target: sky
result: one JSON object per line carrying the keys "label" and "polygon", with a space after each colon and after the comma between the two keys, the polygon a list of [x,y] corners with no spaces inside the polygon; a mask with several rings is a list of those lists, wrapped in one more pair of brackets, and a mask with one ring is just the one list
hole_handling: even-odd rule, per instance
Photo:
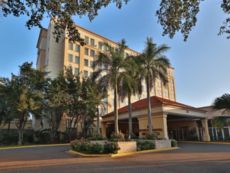
{"label": "sky", "polygon": [[[131,1],[120,10],[113,5],[99,11],[99,14],[91,23],[86,16],[81,18],[75,17],[74,19],[77,24],[108,38],[115,41],[120,41],[123,37],[126,41],[128,46],[133,49],[142,52],[145,46],[146,37],[152,37],[157,44],[166,44],[172,48],[166,54],[175,70],[176,88],[176,95],[177,101],[197,107],[211,105],[216,97],[220,96],[225,93],[230,93],[230,41],[224,36],[218,36],[219,29],[226,16],[221,10],[219,1],[205,1],[201,3],[201,7],[196,26],[192,31],[187,41],[183,42],[183,38],[179,32],[172,40],[167,36],[162,37],[162,29],[155,15],[156,10],[160,7],[157,1],[147,0],[129,0]],[[5,18],[0,13],[0,76],[5,77],[10,77],[11,73],[18,74],[18,66],[27,61],[36,63],[37,52],[36,45],[40,29],[36,28],[29,30],[25,27],[26,17],[15,17],[9,16]],[[47,27],[49,20],[45,19],[42,26]]]}

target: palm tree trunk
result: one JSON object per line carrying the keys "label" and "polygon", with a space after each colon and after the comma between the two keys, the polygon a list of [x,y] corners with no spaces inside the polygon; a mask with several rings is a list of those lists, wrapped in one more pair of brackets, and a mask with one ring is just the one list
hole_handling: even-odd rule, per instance
{"label": "palm tree trunk", "polygon": [[18,145],[22,145],[23,141],[23,130],[22,129],[18,129]]}
{"label": "palm tree trunk", "polygon": [[118,101],[117,96],[117,82],[115,82],[114,95],[114,109],[115,123],[114,121],[115,125],[115,135],[118,135],[119,134],[118,119],[118,112],[117,105]]}
{"label": "palm tree trunk", "polygon": [[100,135],[100,120],[99,107],[97,109],[97,135]]}
{"label": "palm tree trunk", "polygon": [[132,132],[133,134],[132,129],[132,107],[131,100],[131,96],[129,93],[128,98],[128,103],[129,117],[129,134],[128,138],[131,139],[132,137]]}
{"label": "palm tree trunk", "polygon": [[148,128],[149,134],[152,134],[153,129],[152,120],[152,116],[151,105],[150,90],[150,86],[149,77],[147,77],[146,84],[147,97],[148,105]]}

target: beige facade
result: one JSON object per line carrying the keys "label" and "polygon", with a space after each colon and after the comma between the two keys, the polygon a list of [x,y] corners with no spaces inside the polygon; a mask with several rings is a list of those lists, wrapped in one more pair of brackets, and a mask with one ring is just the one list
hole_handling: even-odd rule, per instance
{"label": "beige facade", "polygon": [[[154,96],[151,97],[152,113],[152,124],[153,130],[157,133],[159,138],[166,139],[189,140],[195,140],[210,141],[207,116],[205,111],[180,103]],[[147,99],[143,99],[132,104],[133,109],[132,113],[133,125],[133,131],[136,136],[143,137],[148,133],[148,127],[147,104]],[[109,136],[110,132],[114,130],[114,117],[113,113],[109,113],[103,117],[102,124],[102,131],[104,136]],[[127,134],[128,130],[128,106],[119,109],[119,125],[121,133]],[[193,135],[197,138],[192,139]]]}
{"label": "beige facade", "polygon": [[[53,36],[53,25],[51,22],[48,29],[41,29],[37,45],[38,52],[37,63],[37,69],[43,70],[49,72],[49,77],[53,78],[57,76],[65,67],[72,67],[73,73],[78,74],[83,77],[84,76],[89,76],[93,71],[92,64],[96,59],[97,55],[100,51],[104,51],[105,47],[104,48],[103,43],[107,43],[115,48],[119,45],[117,43],[111,40],[97,34],[79,26],[76,26],[80,34],[81,38],[85,39],[86,45],[82,46],[77,43],[73,43],[69,42],[68,38],[63,36],[57,44]],[[153,95],[165,98],[171,100],[175,101],[176,97],[174,73],[174,69],[169,67],[168,72],[168,83],[165,87],[161,80],[157,79],[151,92],[152,97]],[[108,105],[106,113],[113,111],[113,92],[108,90]],[[132,103],[146,97],[146,87],[143,87],[143,94],[140,96],[132,96]],[[129,48],[127,48],[126,53],[128,55],[137,55],[140,53]],[[120,107],[127,105],[127,100],[122,101],[117,105]]]}

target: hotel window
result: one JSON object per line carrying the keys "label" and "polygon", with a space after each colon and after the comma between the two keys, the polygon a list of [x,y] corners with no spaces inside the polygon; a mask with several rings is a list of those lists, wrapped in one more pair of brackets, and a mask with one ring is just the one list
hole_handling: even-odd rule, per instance
{"label": "hotel window", "polygon": [[75,68],[75,72],[74,73],[75,75],[79,75],[80,71],[79,72],[79,68]]}
{"label": "hotel window", "polygon": [[95,51],[94,50],[90,50],[90,55],[91,57],[95,57]]}
{"label": "hotel window", "polygon": [[73,44],[71,43],[69,43],[69,50],[73,50]]}
{"label": "hotel window", "polygon": [[95,40],[91,38],[90,40],[90,44],[91,46],[95,46]]}
{"label": "hotel window", "polygon": [[71,54],[68,55],[68,60],[69,62],[73,62],[73,55]]}
{"label": "hotel window", "polygon": [[79,56],[75,56],[75,63],[78,64],[80,63],[80,57]]}
{"label": "hotel window", "polygon": [[88,71],[84,70],[84,77],[88,77]]}
{"label": "hotel window", "polygon": [[98,45],[100,50],[103,50],[103,43],[101,42],[97,43],[100,45]]}
{"label": "hotel window", "polygon": [[85,48],[85,55],[89,55],[89,49],[87,48]]}
{"label": "hotel window", "polygon": [[80,52],[80,45],[75,45],[75,50],[76,52]]}
{"label": "hotel window", "polygon": [[92,61],[90,61],[90,65],[93,69],[94,62]]}
{"label": "hotel window", "polygon": [[84,64],[85,66],[89,66],[89,61],[86,59],[84,59]]}
{"label": "hotel window", "polygon": [[85,36],[85,44],[89,44],[89,37],[87,36]]}

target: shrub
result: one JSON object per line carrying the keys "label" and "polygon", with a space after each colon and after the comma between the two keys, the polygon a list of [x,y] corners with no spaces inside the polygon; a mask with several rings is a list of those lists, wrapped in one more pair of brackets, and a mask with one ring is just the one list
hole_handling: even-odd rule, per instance
{"label": "shrub", "polygon": [[177,141],[175,139],[171,139],[171,147],[177,147],[178,145]]}
{"label": "shrub", "polygon": [[151,140],[155,140],[158,139],[158,134],[156,132],[152,132],[154,133],[148,134],[145,135],[145,139]]}
{"label": "shrub", "polygon": [[125,135],[124,134],[120,132],[120,133],[116,135],[115,133],[112,134],[110,138],[111,141],[125,141]]}
{"label": "shrub", "polygon": [[111,142],[109,143],[105,143],[104,146],[104,153],[106,154],[111,153],[116,154],[119,149],[118,144],[116,143]]}
{"label": "shrub", "polygon": [[[2,130],[0,130],[0,145],[17,145],[18,141],[18,131],[15,129],[10,129],[9,131],[4,129]],[[24,130],[23,133],[23,144],[30,144],[34,143],[34,131],[32,130]]]}
{"label": "shrub", "polygon": [[18,134],[16,130],[11,130],[9,131],[5,130],[1,130],[0,133],[0,145],[16,145],[18,141]]}
{"label": "shrub", "polygon": [[37,131],[35,133],[34,137],[35,137],[34,141],[36,142],[34,143],[41,144],[47,144],[51,143],[51,139],[50,130],[46,129],[45,130]]}
{"label": "shrub", "polygon": [[107,138],[105,138],[101,135],[97,135],[99,134],[95,135],[94,135],[88,138],[90,140],[105,140]]}
{"label": "shrub", "polygon": [[85,153],[90,154],[102,154],[116,153],[118,150],[119,149],[116,143],[107,143],[103,144],[95,143],[91,143],[87,140],[73,140],[75,141],[71,141],[71,145],[72,149],[76,151]]}
{"label": "shrub", "polygon": [[144,150],[156,149],[155,148],[155,144],[153,142],[147,141],[138,141],[137,144],[137,148],[139,151]]}
{"label": "shrub", "polygon": [[90,144],[89,151],[90,149],[90,153],[92,153],[99,154],[104,153],[104,146],[100,144],[96,143],[94,144]]}

